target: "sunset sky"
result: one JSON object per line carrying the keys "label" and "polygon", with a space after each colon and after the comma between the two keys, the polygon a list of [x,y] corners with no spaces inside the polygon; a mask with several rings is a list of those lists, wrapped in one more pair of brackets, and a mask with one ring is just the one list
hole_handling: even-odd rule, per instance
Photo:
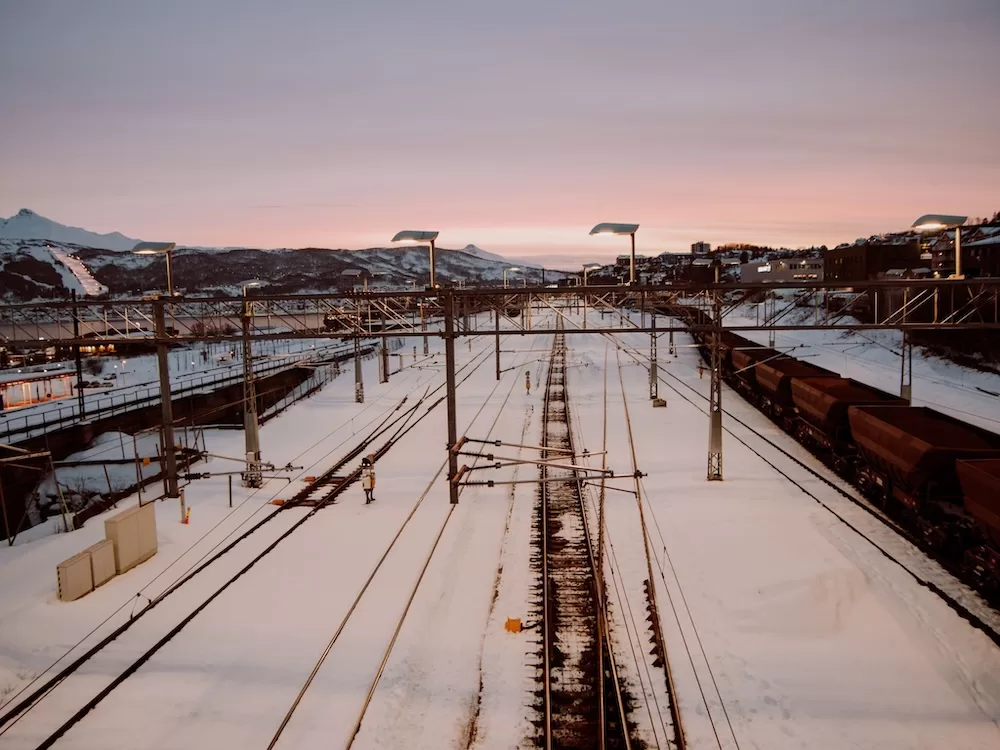
{"label": "sunset sky", "polygon": [[570,265],[627,251],[627,238],[588,238],[589,227],[604,221],[639,223],[638,253],[686,250],[694,240],[796,246],[831,244],[906,227],[923,212],[989,215],[1000,209],[1000,4],[997,0],[561,0],[332,0],[268,2],[249,0],[0,2],[0,217],[26,207],[63,223],[153,240],[204,245],[363,247],[385,245],[399,229],[439,229],[445,248],[474,243],[486,250]]}

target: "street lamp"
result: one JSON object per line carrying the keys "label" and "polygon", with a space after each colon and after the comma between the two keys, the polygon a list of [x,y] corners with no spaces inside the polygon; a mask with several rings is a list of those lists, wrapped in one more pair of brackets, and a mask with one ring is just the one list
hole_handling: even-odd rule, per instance
{"label": "street lamp", "polygon": [[951,278],[959,279],[963,278],[961,259],[961,227],[967,220],[966,216],[929,214],[922,216],[913,223],[912,228],[919,232],[955,229],[955,268]]}
{"label": "street lamp", "polygon": [[503,269],[503,288],[508,288],[508,280],[507,276],[508,272],[518,272],[522,269],[519,267],[510,267]]}
{"label": "street lamp", "polygon": [[406,241],[415,242],[429,242],[430,252],[429,251],[430,271],[430,286],[432,289],[436,288],[435,253],[435,241],[438,236],[439,232],[435,231],[407,230],[396,233],[392,240],[394,242]]}
{"label": "street lamp", "polygon": [[176,244],[172,242],[141,242],[136,244],[132,250],[132,253],[140,255],[165,255],[166,259],[166,268],[168,292],[169,297],[173,297],[171,257]]}
{"label": "street lamp", "polygon": [[590,232],[591,235],[600,234],[631,235],[631,240],[629,284],[635,284],[635,234],[639,226],[638,224],[602,223],[595,226]]}
{"label": "street lamp", "polygon": [[595,263],[585,264],[583,267],[583,285],[587,287],[587,278],[589,270],[594,270],[602,268],[601,264]]}

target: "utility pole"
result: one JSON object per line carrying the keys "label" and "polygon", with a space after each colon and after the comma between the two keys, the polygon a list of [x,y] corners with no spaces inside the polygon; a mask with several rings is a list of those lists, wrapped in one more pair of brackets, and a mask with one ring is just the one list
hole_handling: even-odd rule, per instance
{"label": "utility pole", "polygon": [[[380,357],[380,383],[387,383],[389,380],[390,369],[389,352],[389,341],[386,337],[381,340]],[[386,329],[385,309],[383,308],[381,312],[381,330],[383,333]]]}
{"label": "utility pole", "polygon": [[75,361],[77,380],[76,386],[77,390],[78,408],[80,420],[84,419],[86,415],[85,408],[85,400],[83,382],[82,358],[81,354],[79,320],[79,309],[77,305],[77,291],[72,289],[73,315],[73,335],[77,342],[74,347]]}
{"label": "utility pole", "polygon": [[245,287],[241,320],[242,333],[243,385],[244,385],[243,406],[246,469],[243,479],[244,486],[252,488],[260,487],[262,483],[257,406],[251,335],[252,303],[246,295]]}
{"label": "utility pole", "polygon": [[710,424],[707,481],[719,481],[723,480],[722,465],[722,440],[721,353],[720,349],[721,341],[721,297],[716,289],[713,293],[713,326],[711,348],[711,374],[709,407]]}
{"label": "utility pole", "polygon": [[161,400],[161,432],[164,455],[164,466],[167,497],[174,498],[179,497],[175,440],[174,436],[170,378],[169,373],[168,343],[165,319],[165,304],[161,299],[153,303],[154,322]]}
{"label": "utility pole", "polygon": [[[419,299],[420,313],[420,324],[422,332],[426,332],[426,323],[424,305],[425,307],[425,302],[424,298]],[[423,353],[425,356],[429,355],[429,338],[425,336],[423,338]]]}
{"label": "utility pole", "polygon": [[357,403],[364,403],[364,389],[362,375],[362,368],[360,348],[360,339],[358,335],[354,336],[354,358],[355,380],[355,399]]}
{"label": "utility pole", "polygon": [[909,340],[906,330],[904,329],[902,333],[901,365],[900,380],[900,395],[907,403],[911,403],[912,385],[912,345]]}
{"label": "utility pole", "polygon": [[445,363],[446,370],[448,453],[448,476],[449,498],[451,504],[458,504],[458,494],[457,419],[456,376],[455,347],[454,312],[454,299],[453,292],[449,289],[443,292],[444,314]]}
{"label": "utility pole", "polygon": [[654,310],[651,314],[650,352],[649,386],[650,392],[650,399],[654,400],[658,398],[658,382],[657,349],[656,315]]}
{"label": "utility pole", "polygon": [[494,310],[495,328],[495,360],[496,380],[499,381],[501,376],[500,342],[500,311],[499,306]]}

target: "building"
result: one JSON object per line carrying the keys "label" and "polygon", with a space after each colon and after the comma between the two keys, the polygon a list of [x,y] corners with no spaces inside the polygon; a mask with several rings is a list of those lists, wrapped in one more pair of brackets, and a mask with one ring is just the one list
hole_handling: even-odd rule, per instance
{"label": "building", "polygon": [[744,283],[765,282],[822,281],[824,277],[824,260],[820,258],[791,258],[782,260],[757,261],[741,264],[741,278]]}
{"label": "building", "polygon": [[[963,274],[968,277],[1000,277],[1000,233],[996,233],[983,239],[964,244],[962,248],[962,256]],[[952,248],[952,257],[955,252]]]}
{"label": "building", "polygon": [[691,245],[691,252],[692,256],[698,258],[707,257],[711,251],[711,247],[709,243],[705,242],[697,242]]}
{"label": "building", "polygon": [[845,283],[883,278],[889,270],[913,271],[917,269],[930,267],[929,260],[921,258],[921,249],[916,238],[901,242],[871,242],[839,247],[826,251],[823,255],[825,279]]}

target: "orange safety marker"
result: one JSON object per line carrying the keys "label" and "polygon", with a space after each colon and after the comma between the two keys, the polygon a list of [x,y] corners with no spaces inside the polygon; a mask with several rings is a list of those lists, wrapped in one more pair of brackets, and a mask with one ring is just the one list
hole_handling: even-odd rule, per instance
{"label": "orange safety marker", "polygon": [[512,633],[516,633],[521,632],[522,628],[521,619],[519,618],[507,618],[505,625],[505,630]]}
{"label": "orange safety marker", "polygon": [[278,506],[282,506],[286,503],[283,499],[277,498],[273,500],[272,499],[271,504],[274,505]]}
{"label": "orange safety marker", "polygon": [[186,525],[189,524],[191,509],[187,507],[182,523]]}
{"label": "orange safety marker", "polygon": [[316,481],[316,477],[314,476],[305,476],[302,480],[308,483],[311,483]]}

